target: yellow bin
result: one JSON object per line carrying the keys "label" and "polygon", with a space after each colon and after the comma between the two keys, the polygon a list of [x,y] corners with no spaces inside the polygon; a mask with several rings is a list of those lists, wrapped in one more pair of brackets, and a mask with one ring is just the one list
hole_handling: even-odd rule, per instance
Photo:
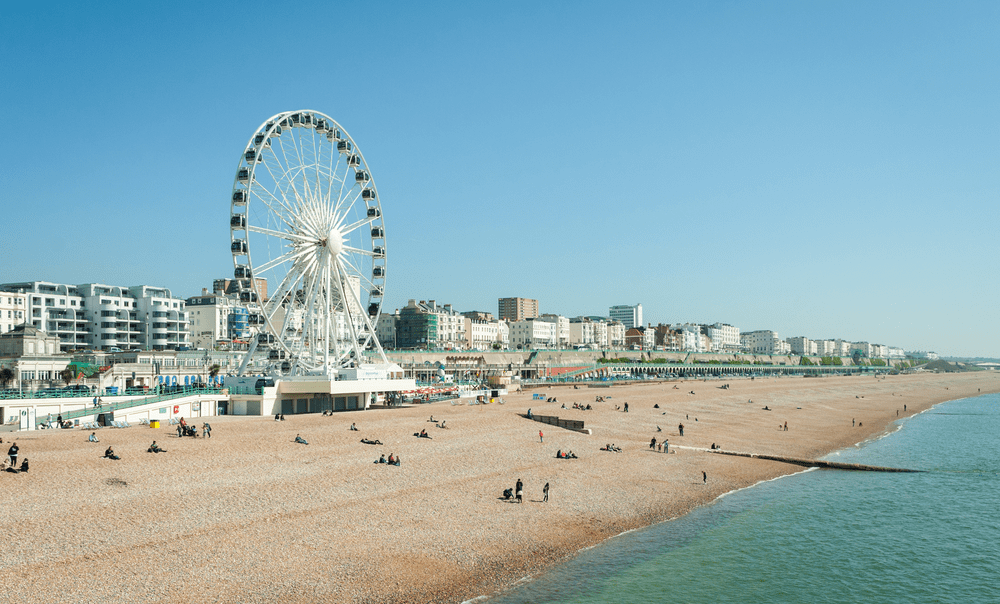
{"label": "yellow bin", "polygon": [[150,428],[159,428],[159,424],[160,424],[159,420],[151,420],[149,423]]}

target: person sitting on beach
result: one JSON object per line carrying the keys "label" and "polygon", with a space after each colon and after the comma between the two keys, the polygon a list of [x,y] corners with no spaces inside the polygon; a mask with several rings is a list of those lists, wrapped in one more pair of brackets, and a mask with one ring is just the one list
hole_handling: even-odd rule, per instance
{"label": "person sitting on beach", "polygon": [[29,470],[28,458],[24,458],[21,463],[21,464],[20,468],[15,472],[23,473],[27,473]]}
{"label": "person sitting on beach", "polygon": [[297,434],[294,440],[294,442],[301,444],[305,444],[308,445],[308,442],[303,438],[299,435]]}
{"label": "person sitting on beach", "polygon": [[565,456],[565,458],[570,459],[570,458],[575,459],[579,458],[571,451],[569,451]]}
{"label": "person sitting on beach", "polygon": [[105,458],[115,460],[120,460],[120,457],[114,453],[112,446],[109,446],[104,455]]}
{"label": "person sitting on beach", "polygon": [[769,407],[766,404],[764,408],[763,409],[763,410],[767,410],[770,411]]}
{"label": "person sitting on beach", "polygon": [[88,441],[92,442],[96,443],[100,441],[99,440],[96,435],[96,432],[92,432],[90,436],[89,434]]}
{"label": "person sitting on beach", "polygon": [[513,496],[513,490],[514,489],[508,488],[503,491],[502,498],[505,500],[510,500]]}
{"label": "person sitting on beach", "polygon": [[350,427],[350,431],[358,431],[358,430],[355,423],[352,423]]}
{"label": "person sitting on beach", "polygon": [[401,464],[401,458],[398,456],[396,456],[394,462],[390,462],[391,465],[400,466]]}
{"label": "person sitting on beach", "polygon": [[562,404],[561,407],[562,409],[566,409],[565,404]]}
{"label": "person sitting on beach", "polygon": [[426,429],[422,429],[420,433],[418,435],[419,438],[432,438],[427,434]]}
{"label": "person sitting on beach", "polygon": [[284,414],[280,414],[280,421],[285,421],[285,419]]}
{"label": "person sitting on beach", "polygon": [[589,404],[586,405],[586,410],[592,410],[592,406]]}
{"label": "person sitting on beach", "polygon": [[395,457],[393,453],[390,453],[387,463],[393,465],[395,464]]}
{"label": "person sitting on beach", "polygon": [[379,459],[374,463],[380,464],[384,464],[386,463],[386,459],[384,454],[382,454]]}
{"label": "person sitting on beach", "polygon": [[147,452],[153,453],[168,452],[164,449],[163,449],[157,445],[155,439],[147,450]]}
{"label": "person sitting on beach", "polygon": [[280,414],[276,414],[274,418],[274,421],[280,421],[281,417]]}
{"label": "person sitting on beach", "polygon": [[433,417],[433,415],[432,414],[427,422],[436,423]]}
{"label": "person sitting on beach", "polygon": [[438,426],[438,427],[443,429],[447,429],[446,424],[446,420],[442,420]]}
{"label": "person sitting on beach", "polygon": [[526,415],[528,419],[532,419],[533,416],[532,415],[531,409],[529,408]]}
{"label": "person sitting on beach", "polygon": [[563,458],[563,453],[562,455],[561,449],[559,450],[557,450],[556,458]]}

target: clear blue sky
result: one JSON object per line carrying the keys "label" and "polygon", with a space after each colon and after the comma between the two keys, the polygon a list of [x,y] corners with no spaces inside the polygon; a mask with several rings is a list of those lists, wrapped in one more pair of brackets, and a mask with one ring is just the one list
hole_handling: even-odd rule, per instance
{"label": "clear blue sky", "polygon": [[230,272],[228,201],[240,152],[260,122],[279,111],[309,108],[334,116],[360,144],[378,185],[388,234],[387,310],[416,297],[494,313],[498,296],[537,297],[542,311],[567,315],[606,314],[609,305],[643,303],[647,322],[728,322],[745,330],[774,329],[783,337],[843,338],[958,355],[1000,356],[997,212],[1000,190],[1000,2],[528,2],[78,3],[4,3],[0,11],[0,103],[5,117],[0,176],[0,279],[164,285],[185,298]]}

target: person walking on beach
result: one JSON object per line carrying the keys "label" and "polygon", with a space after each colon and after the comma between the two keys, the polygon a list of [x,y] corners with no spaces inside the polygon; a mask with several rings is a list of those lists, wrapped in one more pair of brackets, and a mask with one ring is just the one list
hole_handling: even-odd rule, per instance
{"label": "person walking on beach", "polygon": [[549,484],[550,483],[546,482],[543,488],[543,502],[547,502],[548,501],[549,493]]}
{"label": "person walking on beach", "polygon": [[209,423],[205,422],[204,424],[203,422],[203,438],[211,438],[211,427]]}
{"label": "person walking on beach", "polygon": [[684,426],[682,422],[678,427],[679,431],[679,435],[682,436],[684,435]]}
{"label": "person walking on beach", "polygon": [[8,452],[8,456],[10,460],[10,466],[15,468],[19,451],[19,447],[15,441],[9,449]]}
{"label": "person walking on beach", "polygon": [[519,478],[516,483],[515,492],[515,497],[520,505],[523,497],[523,481]]}
{"label": "person walking on beach", "polygon": [[707,484],[707,474],[704,470],[703,473],[703,483],[706,484]]}
{"label": "person walking on beach", "polygon": [[784,422],[783,431],[788,431],[788,426],[787,421]]}
{"label": "person walking on beach", "polygon": [[852,427],[854,427],[856,426],[856,422],[855,418],[852,418]]}
{"label": "person walking on beach", "polygon": [[541,430],[540,429],[539,434],[540,442],[544,442],[543,439],[543,431]]}
{"label": "person walking on beach", "polygon": [[628,413],[629,411],[628,403],[626,401],[624,404],[624,412]]}

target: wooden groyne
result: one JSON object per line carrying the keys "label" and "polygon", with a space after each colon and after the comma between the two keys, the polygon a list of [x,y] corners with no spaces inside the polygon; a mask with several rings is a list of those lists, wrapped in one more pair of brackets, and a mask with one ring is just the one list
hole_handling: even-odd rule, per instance
{"label": "wooden groyne", "polygon": [[726,455],[762,459],[797,465],[805,467],[811,467],[859,471],[907,473],[918,473],[924,471],[910,469],[875,466],[860,464],[834,462],[773,455],[733,452],[716,450],[708,452]]}
{"label": "wooden groyne", "polygon": [[561,419],[557,416],[533,415],[529,417],[527,414],[521,416],[535,421],[565,429],[579,432],[587,434],[591,434],[591,430],[584,428],[584,422],[580,420],[571,420]]}

